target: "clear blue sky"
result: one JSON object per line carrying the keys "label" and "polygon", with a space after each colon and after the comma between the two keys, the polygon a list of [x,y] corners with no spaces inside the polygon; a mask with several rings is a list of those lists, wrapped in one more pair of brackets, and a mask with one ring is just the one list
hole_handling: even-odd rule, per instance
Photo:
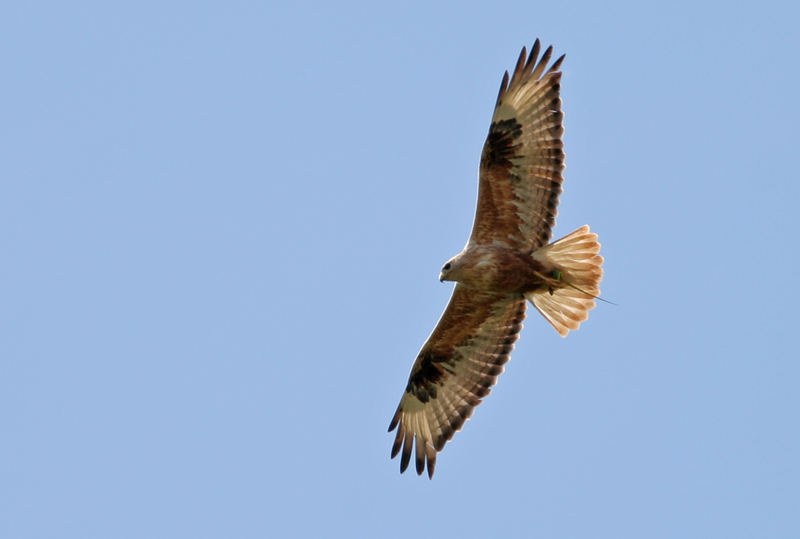
{"label": "clear blue sky", "polygon": [[[478,7],[463,3],[349,3],[23,2],[6,4],[0,16],[0,148],[0,536],[11,538],[413,537],[800,537],[800,365],[797,348],[800,261],[798,235],[799,13],[787,2],[711,3],[517,2]],[[599,233],[607,263],[602,293],[620,306],[600,304],[580,330],[563,340],[532,310],[510,363],[494,391],[439,457],[434,481],[399,472],[386,431],[417,351],[438,319],[452,288],[437,281],[439,267],[465,243],[474,212],[478,160],[501,77],[536,36],[567,55],[563,79],[567,164],[556,237],[587,222]]]}

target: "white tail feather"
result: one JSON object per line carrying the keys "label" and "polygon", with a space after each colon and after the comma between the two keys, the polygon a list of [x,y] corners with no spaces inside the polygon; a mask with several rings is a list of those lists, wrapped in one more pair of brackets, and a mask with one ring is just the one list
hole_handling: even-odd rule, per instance
{"label": "white tail feather", "polygon": [[603,258],[599,255],[600,247],[596,234],[591,233],[587,224],[568,235],[534,252],[532,257],[547,268],[553,268],[552,273],[545,275],[546,285],[536,290],[526,293],[526,297],[563,338],[572,330],[576,330],[584,320],[588,319],[588,313],[595,305],[594,299],[600,295],[599,285],[603,274],[602,266]]}

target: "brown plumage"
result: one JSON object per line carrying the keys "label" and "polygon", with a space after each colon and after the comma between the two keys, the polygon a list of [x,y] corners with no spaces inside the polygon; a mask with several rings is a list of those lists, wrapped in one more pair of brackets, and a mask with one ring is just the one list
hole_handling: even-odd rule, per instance
{"label": "brown plumage", "polygon": [[563,55],[547,68],[553,49],[549,46],[539,60],[540,45],[537,39],[529,57],[524,47],[509,82],[508,71],[503,77],[487,139],[481,156],[478,202],[471,236],[464,250],[444,265],[439,279],[457,282],[448,306],[415,361],[404,394],[388,429],[397,431],[390,456],[401,454],[401,472],[406,470],[413,454],[418,475],[427,467],[429,477],[433,476],[437,454],[459,429],[495,383],[520,333],[528,299],[563,337],[586,319],[598,295],[602,271],[597,237],[585,226],[548,246],[555,220],[564,166],[562,114],[559,93]]}

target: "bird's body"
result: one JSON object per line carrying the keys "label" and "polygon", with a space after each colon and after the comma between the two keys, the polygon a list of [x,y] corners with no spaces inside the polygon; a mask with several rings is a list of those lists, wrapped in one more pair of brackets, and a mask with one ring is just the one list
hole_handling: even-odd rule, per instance
{"label": "bird's body", "polygon": [[465,248],[443,266],[439,279],[457,282],[448,306],[417,357],[402,398],[388,430],[397,429],[391,455],[401,454],[401,472],[406,469],[414,452],[417,472],[421,474],[427,466],[429,478],[433,475],[437,454],[463,425],[502,372],[521,329],[529,300],[562,337],[585,321],[599,291],[603,261],[596,235],[586,225],[554,243],[549,243],[561,189],[564,162],[559,68],[563,55],[546,70],[553,49],[549,47],[537,62],[540,47],[537,39],[529,57],[524,47],[509,82],[508,72],[504,75],[481,160],[477,208],[471,236]]}
{"label": "bird's body", "polygon": [[473,245],[466,248],[449,262],[450,269],[441,271],[440,280],[456,281],[470,289],[513,294],[523,298],[524,293],[532,291],[545,284],[542,276],[553,269],[529,255],[504,246],[490,245]]}

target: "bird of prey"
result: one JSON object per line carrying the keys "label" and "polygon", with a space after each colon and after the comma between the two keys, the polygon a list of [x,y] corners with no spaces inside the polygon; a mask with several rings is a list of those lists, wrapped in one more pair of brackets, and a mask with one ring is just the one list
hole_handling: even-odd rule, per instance
{"label": "bird of prey", "polygon": [[563,337],[580,326],[599,295],[603,261],[596,235],[586,225],[550,244],[563,177],[564,161],[560,84],[563,55],[550,65],[552,46],[539,57],[540,43],[537,38],[529,56],[524,47],[511,76],[504,74],[480,162],[478,200],[471,236],[463,250],[443,265],[439,280],[457,282],[448,305],[414,362],[405,391],[388,429],[397,431],[391,452],[392,459],[401,453],[400,470],[405,471],[414,452],[417,473],[421,475],[427,465],[428,477],[433,477],[436,457],[490,391],[502,371],[522,327],[528,300]]}

